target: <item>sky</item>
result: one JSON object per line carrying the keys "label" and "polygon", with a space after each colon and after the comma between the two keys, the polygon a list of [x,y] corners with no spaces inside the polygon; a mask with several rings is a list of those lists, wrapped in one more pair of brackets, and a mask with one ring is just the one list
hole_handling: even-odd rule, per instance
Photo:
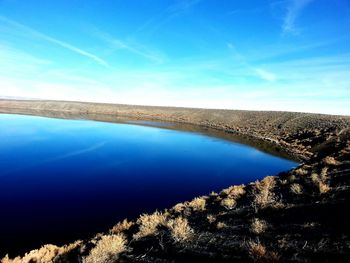
{"label": "sky", "polygon": [[350,0],[126,0],[62,0],[58,1],[40,0],[0,0],[0,97],[85,101],[148,105],[255,110],[276,110],[350,115]]}

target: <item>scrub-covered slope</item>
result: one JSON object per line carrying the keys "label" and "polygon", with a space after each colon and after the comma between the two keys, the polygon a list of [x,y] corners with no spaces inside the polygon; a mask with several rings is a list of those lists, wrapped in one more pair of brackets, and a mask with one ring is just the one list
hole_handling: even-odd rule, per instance
{"label": "scrub-covered slope", "polygon": [[233,186],[223,190],[219,193],[211,193],[207,196],[199,197],[169,209],[116,224],[111,230],[98,234],[89,240],[78,241],[73,244],[60,247],[48,245],[15,259],[4,258],[2,262],[174,262],[231,262],[235,260],[243,261],[332,262],[347,261],[350,255],[350,221],[348,216],[350,196],[350,117],[286,112],[263,112],[152,107],[71,102],[25,101],[0,101],[0,112],[6,112],[30,114],[40,114],[49,111],[58,113],[67,111],[76,114],[109,114],[114,117],[121,116],[137,119],[147,119],[190,123],[210,127],[265,140],[282,147],[303,160],[303,164],[296,169],[246,185]]}

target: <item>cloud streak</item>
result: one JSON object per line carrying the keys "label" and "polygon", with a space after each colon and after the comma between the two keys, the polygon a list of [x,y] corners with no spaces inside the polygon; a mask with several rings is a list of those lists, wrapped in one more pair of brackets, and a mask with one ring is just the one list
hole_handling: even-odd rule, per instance
{"label": "cloud streak", "polygon": [[3,16],[0,16],[0,21],[1,21],[10,25],[14,27],[31,36],[51,43],[54,44],[71,51],[77,54],[85,57],[90,59],[99,64],[105,67],[109,66],[107,62],[101,58],[91,53],[81,49],[68,43],[55,38],[49,36],[36,30],[17,22],[13,20],[7,18]]}
{"label": "cloud streak", "polygon": [[288,2],[286,15],[284,17],[282,26],[283,34],[296,34],[299,32],[298,31],[295,24],[297,19],[305,8],[315,0],[289,0]]}
{"label": "cloud streak", "polygon": [[96,29],[93,33],[95,36],[112,46],[113,48],[127,50],[127,51],[140,56],[149,60],[156,63],[162,63],[163,61],[163,57],[155,52],[150,50],[147,48],[143,46],[139,45],[132,45],[125,42],[112,36],[107,33],[97,30]]}

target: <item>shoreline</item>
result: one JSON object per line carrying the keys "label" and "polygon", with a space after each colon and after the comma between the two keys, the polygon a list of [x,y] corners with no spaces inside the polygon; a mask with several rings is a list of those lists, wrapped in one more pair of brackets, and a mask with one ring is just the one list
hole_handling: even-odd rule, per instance
{"label": "shoreline", "polygon": [[[27,262],[31,259],[37,259],[43,262],[89,262],[99,246],[117,239],[122,245],[118,253],[109,250],[110,246],[104,247],[104,251],[113,254],[113,259],[123,262],[185,262],[189,261],[216,262],[229,262],[235,259],[251,262],[257,261],[286,261],[290,262],[321,261],[337,259],[341,261],[350,256],[350,233],[349,218],[343,213],[349,208],[350,192],[350,117],[329,115],[287,112],[263,112],[232,110],[193,109],[185,108],[121,105],[73,102],[49,101],[16,101],[0,99],[0,112],[9,113],[26,113],[50,112],[59,116],[69,112],[77,117],[99,115],[114,119],[121,117],[137,120],[148,120],[197,125],[267,142],[272,145],[277,145],[302,161],[301,165],[295,169],[242,186],[233,186],[223,190],[219,193],[213,193],[150,215],[141,215],[137,220],[120,222],[108,232],[99,234],[88,240],[78,241],[72,244],[60,247],[49,245],[15,259],[4,258],[2,262]],[[290,229],[295,229],[297,233],[290,233]]]}

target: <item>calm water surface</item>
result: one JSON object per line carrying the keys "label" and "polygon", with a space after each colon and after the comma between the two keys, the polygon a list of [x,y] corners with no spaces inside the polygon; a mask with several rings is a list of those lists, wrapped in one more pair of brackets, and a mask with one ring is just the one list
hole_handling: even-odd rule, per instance
{"label": "calm water surface", "polygon": [[201,134],[128,124],[103,123],[91,121],[65,120],[28,116],[0,114],[0,209],[1,213],[0,234],[0,255],[7,253],[16,254],[46,243],[60,244],[88,237],[100,231],[105,231],[118,221],[126,217],[132,218],[143,212],[152,212],[212,191],[216,191],[233,184],[246,183],[297,166],[295,162],[266,154],[254,148]]}

